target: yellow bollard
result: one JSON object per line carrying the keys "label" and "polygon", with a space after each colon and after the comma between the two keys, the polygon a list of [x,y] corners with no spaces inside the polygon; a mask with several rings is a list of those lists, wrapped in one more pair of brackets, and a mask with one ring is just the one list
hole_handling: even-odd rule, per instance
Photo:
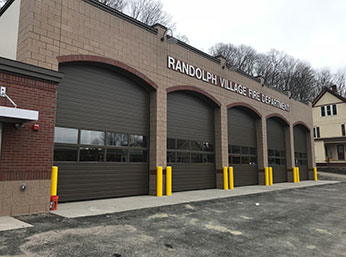
{"label": "yellow bollard", "polygon": [[267,167],[265,167],[265,185],[268,186],[269,186],[269,168]]}
{"label": "yellow bollard", "polygon": [[167,166],[166,169],[166,194],[167,196],[171,196],[172,192],[172,168],[171,166]]}
{"label": "yellow bollard", "polygon": [[317,171],[317,167],[314,167],[314,180],[317,181],[318,181]]}
{"label": "yellow bollard", "polygon": [[162,177],[163,173],[162,168],[160,165],[158,168],[157,166],[157,195],[158,197],[162,197]]}
{"label": "yellow bollard", "polygon": [[270,181],[269,181],[271,186],[272,184],[273,186],[273,176],[272,167],[269,167],[269,176],[270,174],[269,178],[270,176]]}
{"label": "yellow bollard", "polygon": [[297,171],[297,181],[299,184],[300,180],[299,167],[296,167]]}
{"label": "yellow bollard", "polygon": [[296,167],[293,167],[293,183],[297,183],[296,169]]}
{"label": "yellow bollard", "polygon": [[224,167],[223,170],[223,174],[224,186],[224,190],[228,190],[228,171],[227,167]]}
{"label": "yellow bollard", "polygon": [[234,189],[234,180],[233,171],[233,167],[229,167],[229,189]]}
{"label": "yellow bollard", "polygon": [[52,168],[51,177],[51,196],[56,196],[57,194],[57,188],[58,172],[58,168],[57,166],[53,166]]}

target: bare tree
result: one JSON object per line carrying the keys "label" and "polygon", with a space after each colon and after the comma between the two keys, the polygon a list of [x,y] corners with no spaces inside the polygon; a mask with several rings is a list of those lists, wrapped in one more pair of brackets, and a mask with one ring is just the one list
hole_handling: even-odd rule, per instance
{"label": "bare tree", "polygon": [[337,85],[339,93],[343,96],[346,97],[346,67],[342,69],[340,69],[334,74],[333,79],[333,84]]}
{"label": "bare tree", "polygon": [[229,67],[234,67],[251,75],[254,75],[258,56],[256,50],[251,47],[245,45],[235,46],[232,44],[227,44],[219,43],[210,49],[211,54],[215,56],[222,55],[226,60],[226,65]]}
{"label": "bare tree", "polygon": [[221,55],[225,57],[227,66],[232,66],[250,75],[255,76],[260,75],[265,78],[265,83],[270,87],[282,92],[290,91],[293,98],[304,102],[311,101],[315,95],[316,91],[314,87],[316,86],[315,72],[309,64],[301,61],[290,56],[283,52],[273,49],[264,54],[259,54],[251,47],[243,45],[236,46],[231,44],[227,44],[219,43],[210,49],[210,53],[214,55]]}
{"label": "bare tree", "polygon": [[125,8],[124,7],[124,12],[130,16],[140,21],[149,25],[154,25],[155,23],[159,23],[173,30],[175,29],[175,24],[172,20],[172,16],[163,10],[163,4],[158,0],[129,0]]}
{"label": "bare tree", "polygon": [[122,11],[124,8],[126,4],[124,1],[125,0],[98,0],[99,2],[104,4],[108,6],[117,10]]}
{"label": "bare tree", "polygon": [[159,23],[173,30],[175,29],[175,24],[172,20],[172,16],[166,12],[165,12],[163,8],[163,4],[158,0],[126,0],[128,1],[122,0],[97,0],[100,2],[113,8],[123,12],[128,15],[142,22],[151,26],[157,23]]}
{"label": "bare tree", "polygon": [[176,34],[178,35],[174,35],[174,37],[187,44],[189,44],[189,40],[187,36],[186,35]]}

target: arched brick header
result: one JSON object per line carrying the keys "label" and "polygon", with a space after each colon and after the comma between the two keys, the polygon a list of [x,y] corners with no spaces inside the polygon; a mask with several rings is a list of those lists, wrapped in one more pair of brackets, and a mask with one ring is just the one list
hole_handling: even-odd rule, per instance
{"label": "arched brick header", "polygon": [[273,114],[270,114],[266,116],[266,120],[270,118],[275,117],[279,118],[286,123],[287,126],[291,125],[290,124],[288,120],[283,116],[281,114],[275,113],[271,113]]}
{"label": "arched brick header", "polygon": [[248,108],[249,109],[255,113],[259,118],[262,118],[262,116],[260,112],[252,106],[246,103],[242,102],[234,102],[236,103],[232,103],[228,105],[227,104],[227,109],[229,109],[235,107],[239,107],[239,106]]}
{"label": "arched brick header", "polygon": [[173,92],[176,91],[184,91],[182,90],[193,91],[199,93],[203,95],[209,99],[219,107],[221,107],[221,104],[216,98],[205,91],[201,89],[194,86],[174,86],[166,89],[167,93]]}
{"label": "arched brick header", "polygon": [[307,125],[307,124],[301,121],[298,121],[294,123],[293,126],[294,127],[298,125],[300,125],[304,126],[306,130],[310,132],[310,129]]}
{"label": "arched brick header", "polygon": [[131,67],[124,63],[113,59],[99,56],[89,55],[67,55],[65,56],[61,56],[57,57],[57,59],[59,63],[73,62],[95,62],[107,64],[120,68],[133,74],[143,80],[154,89],[156,90],[158,88],[157,84],[145,75],[139,71],[132,67]]}

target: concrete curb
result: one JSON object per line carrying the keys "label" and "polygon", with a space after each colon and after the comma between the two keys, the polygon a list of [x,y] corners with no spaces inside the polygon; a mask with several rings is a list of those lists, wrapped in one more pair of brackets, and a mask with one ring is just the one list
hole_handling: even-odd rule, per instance
{"label": "concrete curb", "polygon": [[226,190],[216,189],[193,191],[175,193],[170,196],[156,197],[147,195],[141,196],[118,198],[100,200],[66,203],[58,204],[58,210],[50,212],[53,214],[67,218],[73,218],[93,216],[130,211],[164,206],[168,206],[213,200],[228,198],[261,194],[280,191],[320,186],[341,183],[338,181],[303,181],[297,184],[289,183],[274,184],[273,186],[254,186],[238,187],[233,190]]}

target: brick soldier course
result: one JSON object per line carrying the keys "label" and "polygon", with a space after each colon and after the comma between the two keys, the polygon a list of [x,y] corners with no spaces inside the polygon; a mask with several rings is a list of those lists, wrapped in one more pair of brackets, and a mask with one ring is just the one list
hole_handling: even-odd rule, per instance
{"label": "brick soldier course", "polygon": [[[312,121],[311,106],[301,103],[265,86],[262,78],[254,78],[234,69],[225,68],[225,60],[221,57],[215,58],[180,41],[176,44],[169,44],[166,37],[162,38],[166,33],[167,28],[160,25],[148,26],[110,8],[91,0],[48,0],[42,1],[26,0],[21,2],[17,55],[17,60],[22,62],[57,71],[60,64],[70,62],[95,62],[102,63],[128,71],[147,83],[154,89],[150,95],[150,147],[149,152],[150,188],[149,192],[154,195],[156,187],[156,166],[166,167],[167,131],[167,93],[182,90],[192,91],[205,96],[218,106],[215,110],[215,134],[216,188],[223,188],[222,169],[229,166],[228,157],[227,109],[232,107],[243,106],[253,111],[259,118],[256,123],[257,131],[257,139],[259,179],[258,184],[264,184],[264,168],[268,166],[267,133],[266,122],[269,117],[278,117],[287,124],[285,135],[287,159],[288,181],[293,181],[292,169],[295,166],[293,128],[296,124],[303,124],[310,132],[313,126]],[[167,68],[168,56],[172,57],[228,80],[274,98],[290,105],[290,111],[286,111],[227,90],[219,85],[214,85]],[[53,145],[52,138],[54,123],[54,116],[51,112],[48,116],[51,123],[47,132],[50,142],[46,149],[48,155],[44,167],[47,172],[51,163]],[[307,151],[308,157],[309,179],[313,179],[312,169],[315,165],[311,133],[309,132],[308,147]],[[53,86],[46,94],[50,97],[56,97]],[[49,101],[53,110],[55,101]],[[26,209],[20,213],[29,213]],[[48,193],[41,196],[48,198]],[[42,207],[41,211],[48,210]]]}

